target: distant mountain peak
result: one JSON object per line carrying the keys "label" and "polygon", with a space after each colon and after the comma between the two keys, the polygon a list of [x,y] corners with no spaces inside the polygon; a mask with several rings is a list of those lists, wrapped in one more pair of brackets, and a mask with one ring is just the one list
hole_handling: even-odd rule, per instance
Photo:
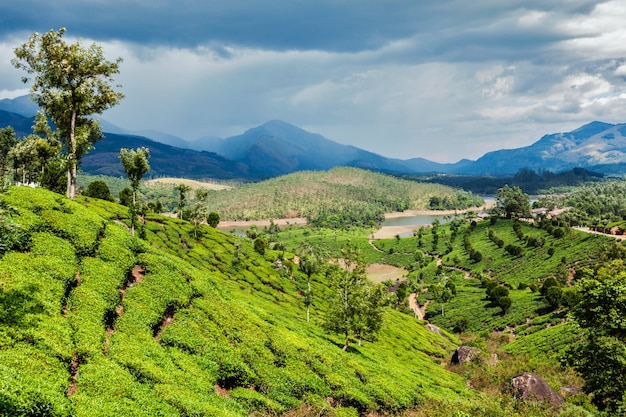
{"label": "distant mountain peak", "polygon": [[580,127],[572,131],[573,132],[583,131],[594,130],[599,130],[601,131],[606,130],[616,125],[599,121],[593,121]]}

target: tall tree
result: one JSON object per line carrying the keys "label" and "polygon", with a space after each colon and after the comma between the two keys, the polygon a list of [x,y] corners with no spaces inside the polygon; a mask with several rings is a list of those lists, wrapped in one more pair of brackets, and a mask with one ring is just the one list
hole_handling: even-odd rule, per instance
{"label": "tall tree", "polygon": [[320,250],[306,242],[301,245],[300,252],[300,257],[299,266],[300,270],[306,274],[307,278],[307,289],[304,301],[306,308],[306,317],[308,323],[310,320],[310,306],[312,302],[313,293],[312,295],[311,280],[313,275],[322,271],[325,265],[324,256]]}
{"label": "tall tree", "polygon": [[[36,141],[41,138],[35,135],[30,135],[25,138],[14,145],[9,152],[9,157],[12,162],[15,172],[15,182],[24,184],[30,183],[37,171],[37,156]],[[21,169],[21,177],[17,175]]]}
{"label": "tall tree", "polygon": [[330,270],[331,283],[335,293],[330,309],[327,313],[325,325],[326,329],[343,335],[345,339],[343,350],[347,350],[351,336],[358,337],[359,343],[363,336],[374,336],[379,329],[382,318],[382,303],[377,299],[375,290],[371,289],[371,283],[366,279],[365,270],[365,263],[358,248],[349,242],[341,251],[341,257],[344,264],[342,268],[335,268]]}
{"label": "tall tree", "polygon": [[119,156],[123,167],[131,183],[132,193],[131,216],[131,232],[134,236],[134,229],[135,217],[137,210],[136,194],[142,178],[149,171],[150,167],[148,161],[150,155],[149,148],[142,147],[135,150],[131,149],[121,148]]}
{"label": "tall tree", "polygon": [[13,128],[9,126],[10,127],[2,128],[0,130],[0,177],[4,177],[10,169],[10,159],[9,152],[17,143],[17,139],[15,136],[15,132]]}
{"label": "tall tree", "polygon": [[[52,30],[44,34],[33,33],[28,41],[15,49],[15,57],[11,62],[16,68],[25,70],[32,77],[31,93],[33,98],[55,125],[67,159],[67,196],[74,199],[76,192],[77,167],[81,157],[89,151],[95,141],[102,138],[99,121],[88,117],[100,113],[115,105],[123,98],[123,94],[114,90],[111,85],[113,75],[119,73],[120,57],[113,62],[106,60],[101,46],[94,43],[85,49],[79,41],[68,45],[64,40],[65,28],[61,28],[57,31]],[[25,84],[31,81],[28,75],[21,79]]]}
{"label": "tall tree", "polygon": [[590,276],[583,277],[577,285],[581,299],[573,310],[573,315],[582,330],[582,338],[569,350],[566,360],[578,370],[585,380],[584,391],[593,394],[592,402],[602,410],[606,410],[613,415],[622,415],[626,410],[626,268],[622,260],[616,260],[604,266]]}
{"label": "tall tree", "polygon": [[185,184],[182,183],[174,187],[174,191],[178,191],[179,195],[178,202],[178,215],[180,219],[183,219],[183,211],[186,206],[186,197],[187,193],[191,190],[191,187]]}
{"label": "tall tree", "polygon": [[530,199],[528,195],[524,193],[518,186],[510,187],[507,185],[503,185],[505,186],[499,189],[496,198],[496,211],[507,218],[515,218],[526,217],[530,215]]}
{"label": "tall tree", "polygon": [[143,176],[150,170],[150,166],[148,160],[150,156],[150,152],[148,148],[142,147],[135,150],[131,149],[121,148],[119,158],[130,182],[133,193],[133,204],[136,204],[136,194]]}

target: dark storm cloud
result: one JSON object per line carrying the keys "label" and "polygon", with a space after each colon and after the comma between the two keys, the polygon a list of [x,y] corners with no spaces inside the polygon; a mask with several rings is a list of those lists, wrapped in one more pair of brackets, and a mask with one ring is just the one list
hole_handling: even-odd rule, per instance
{"label": "dark storm cloud", "polygon": [[418,156],[446,162],[479,157],[487,151],[528,145],[546,133],[571,130],[593,120],[624,122],[626,108],[626,5],[622,0],[597,1],[575,0],[235,0],[213,1],[191,0],[9,0],[0,4],[0,98],[20,96],[28,92],[19,80],[22,74],[10,65],[14,47],[33,33],[66,27],[68,41],[79,37],[102,44],[108,56],[125,58],[118,78],[126,98],[102,117],[127,129],[155,129],[190,139],[208,135],[230,136],[271,119],[282,119],[340,142],[386,155],[404,158]]}
{"label": "dark storm cloud", "polygon": [[4,2],[0,7],[0,34],[5,36],[20,32],[42,32],[64,26],[72,36],[104,40],[117,40],[147,44],[194,48],[206,44],[230,44],[272,50],[322,50],[338,52],[351,52],[376,49],[396,40],[421,36],[429,46],[418,51],[459,59],[480,59],[481,55],[516,53],[568,37],[547,27],[543,30],[523,31],[510,22],[521,10],[534,10],[572,15],[589,12],[598,2],[588,1],[479,1],[339,0],[285,0],[251,1],[246,0],[212,1],[189,0],[177,1],[135,1],[118,0],[100,1],[59,0],[53,1],[23,0]]}

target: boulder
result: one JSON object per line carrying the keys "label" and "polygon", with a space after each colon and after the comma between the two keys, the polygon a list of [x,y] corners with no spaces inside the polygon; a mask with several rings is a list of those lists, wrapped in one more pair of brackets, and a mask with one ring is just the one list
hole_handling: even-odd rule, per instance
{"label": "boulder", "polygon": [[559,405],[564,402],[563,398],[556,393],[543,379],[536,375],[531,373],[526,372],[513,378],[511,385],[513,391],[513,395],[517,397],[531,400],[548,402],[554,405]]}
{"label": "boulder", "polygon": [[470,362],[480,357],[480,350],[476,348],[468,346],[460,346],[454,353],[451,359],[451,364],[462,364]]}
{"label": "boulder", "polygon": [[443,336],[441,329],[436,326],[429,323],[428,322],[425,326],[428,330],[432,332]]}

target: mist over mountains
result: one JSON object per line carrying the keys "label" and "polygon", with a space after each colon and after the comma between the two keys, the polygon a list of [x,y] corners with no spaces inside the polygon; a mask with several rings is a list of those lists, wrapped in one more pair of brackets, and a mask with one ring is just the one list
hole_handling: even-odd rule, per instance
{"label": "mist over mountains", "polygon": [[[223,139],[209,136],[193,141],[187,141],[176,136],[155,131],[132,132],[101,120],[106,139],[96,142],[95,149],[83,158],[81,168],[84,172],[96,174],[123,175],[118,156],[121,148],[149,147],[151,151],[151,176],[176,176],[194,178],[232,178],[256,180],[268,178],[303,170],[325,170],[338,166],[349,166],[390,173],[418,174],[437,173],[443,174],[505,176],[514,174],[524,167],[538,171],[559,172],[576,168],[583,168],[606,174],[626,174],[626,125],[606,123],[595,121],[570,132],[547,134],[531,145],[522,148],[493,151],[474,161],[464,159],[456,163],[442,164],[422,158],[403,159],[389,158],[349,145],[343,145],[280,120],[273,120],[248,130],[241,134]],[[25,97],[0,100],[0,127],[12,126],[20,137],[29,134],[37,106]]]}

